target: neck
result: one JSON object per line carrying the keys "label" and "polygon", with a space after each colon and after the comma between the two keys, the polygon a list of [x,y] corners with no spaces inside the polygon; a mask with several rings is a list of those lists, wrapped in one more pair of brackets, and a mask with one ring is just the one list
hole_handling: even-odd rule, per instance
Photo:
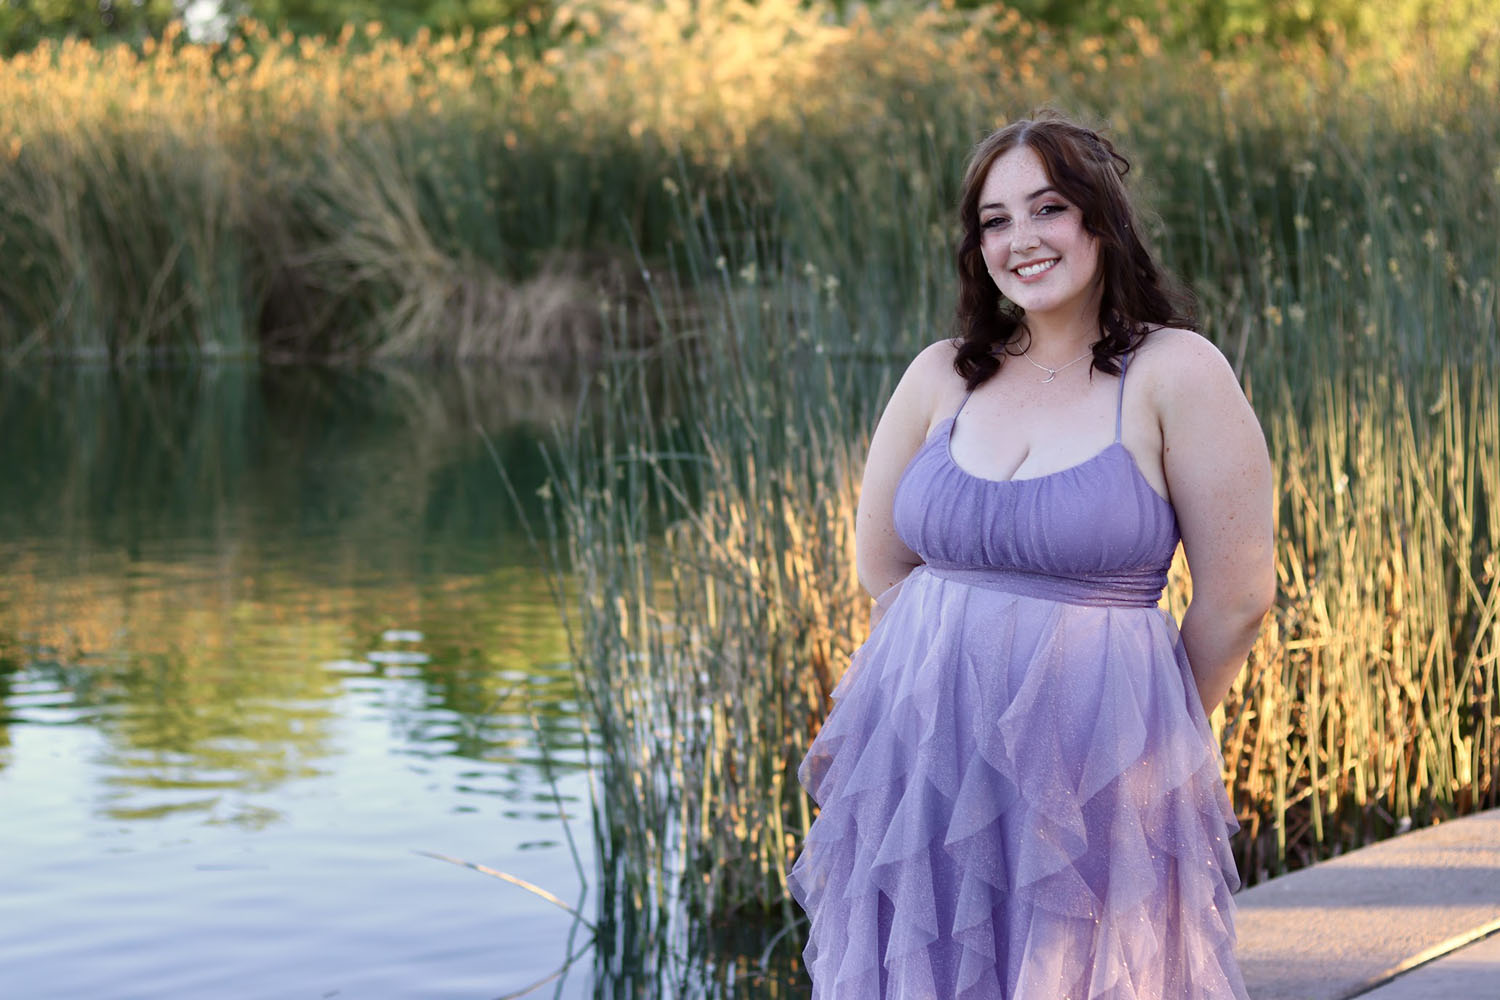
{"label": "neck", "polygon": [[1023,337],[1022,342],[1033,358],[1046,364],[1065,363],[1087,352],[1101,336],[1096,310],[1066,315],[1027,312],[1021,321],[1030,338]]}

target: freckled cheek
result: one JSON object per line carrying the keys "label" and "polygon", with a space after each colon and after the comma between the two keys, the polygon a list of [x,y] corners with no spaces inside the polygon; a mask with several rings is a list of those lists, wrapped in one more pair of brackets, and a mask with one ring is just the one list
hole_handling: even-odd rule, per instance
{"label": "freckled cheek", "polygon": [[1008,251],[988,238],[981,241],[981,251],[987,267],[991,272],[1003,271],[1008,257]]}

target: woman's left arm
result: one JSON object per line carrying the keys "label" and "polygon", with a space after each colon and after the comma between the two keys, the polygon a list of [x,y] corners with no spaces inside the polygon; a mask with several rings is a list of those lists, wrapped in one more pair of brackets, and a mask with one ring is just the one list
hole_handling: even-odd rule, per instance
{"label": "woman's left arm", "polygon": [[1193,597],[1180,625],[1181,636],[1205,712],[1210,712],[1225,696],[1244,662],[1275,596],[1272,473],[1263,432],[1227,360],[1210,342],[1196,335],[1177,332],[1167,350],[1158,355],[1153,386],[1162,433],[1163,466],[1172,503],[1176,511],[1193,587]]}

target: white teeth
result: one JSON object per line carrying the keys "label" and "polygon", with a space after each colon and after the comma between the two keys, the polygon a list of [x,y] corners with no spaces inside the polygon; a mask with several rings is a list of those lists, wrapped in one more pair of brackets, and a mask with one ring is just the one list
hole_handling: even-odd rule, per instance
{"label": "white teeth", "polygon": [[1026,265],[1016,269],[1016,273],[1023,277],[1028,277],[1033,276],[1051,268],[1057,262],[1055,258],[1047,261],[1039,262],[1034,264]]}

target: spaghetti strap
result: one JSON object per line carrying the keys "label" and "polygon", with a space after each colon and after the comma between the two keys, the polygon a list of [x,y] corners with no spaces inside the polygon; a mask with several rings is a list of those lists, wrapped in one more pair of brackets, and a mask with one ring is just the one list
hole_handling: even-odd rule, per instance
{"label": "spaghetti strap", "polygon": [[1116,423],[1114,440],[1117,444],[1122,441],[1123,400],[1125,377],[1131,354],[1121,355],[1121,369],[1119,378],[1120,382],[1117,403]]}
{"label": "spaghetti strap", "polygon": [[950,422],[955,422],[974,391],[972,389],[967,391],[959,406],[954,412],[950,418]]}

